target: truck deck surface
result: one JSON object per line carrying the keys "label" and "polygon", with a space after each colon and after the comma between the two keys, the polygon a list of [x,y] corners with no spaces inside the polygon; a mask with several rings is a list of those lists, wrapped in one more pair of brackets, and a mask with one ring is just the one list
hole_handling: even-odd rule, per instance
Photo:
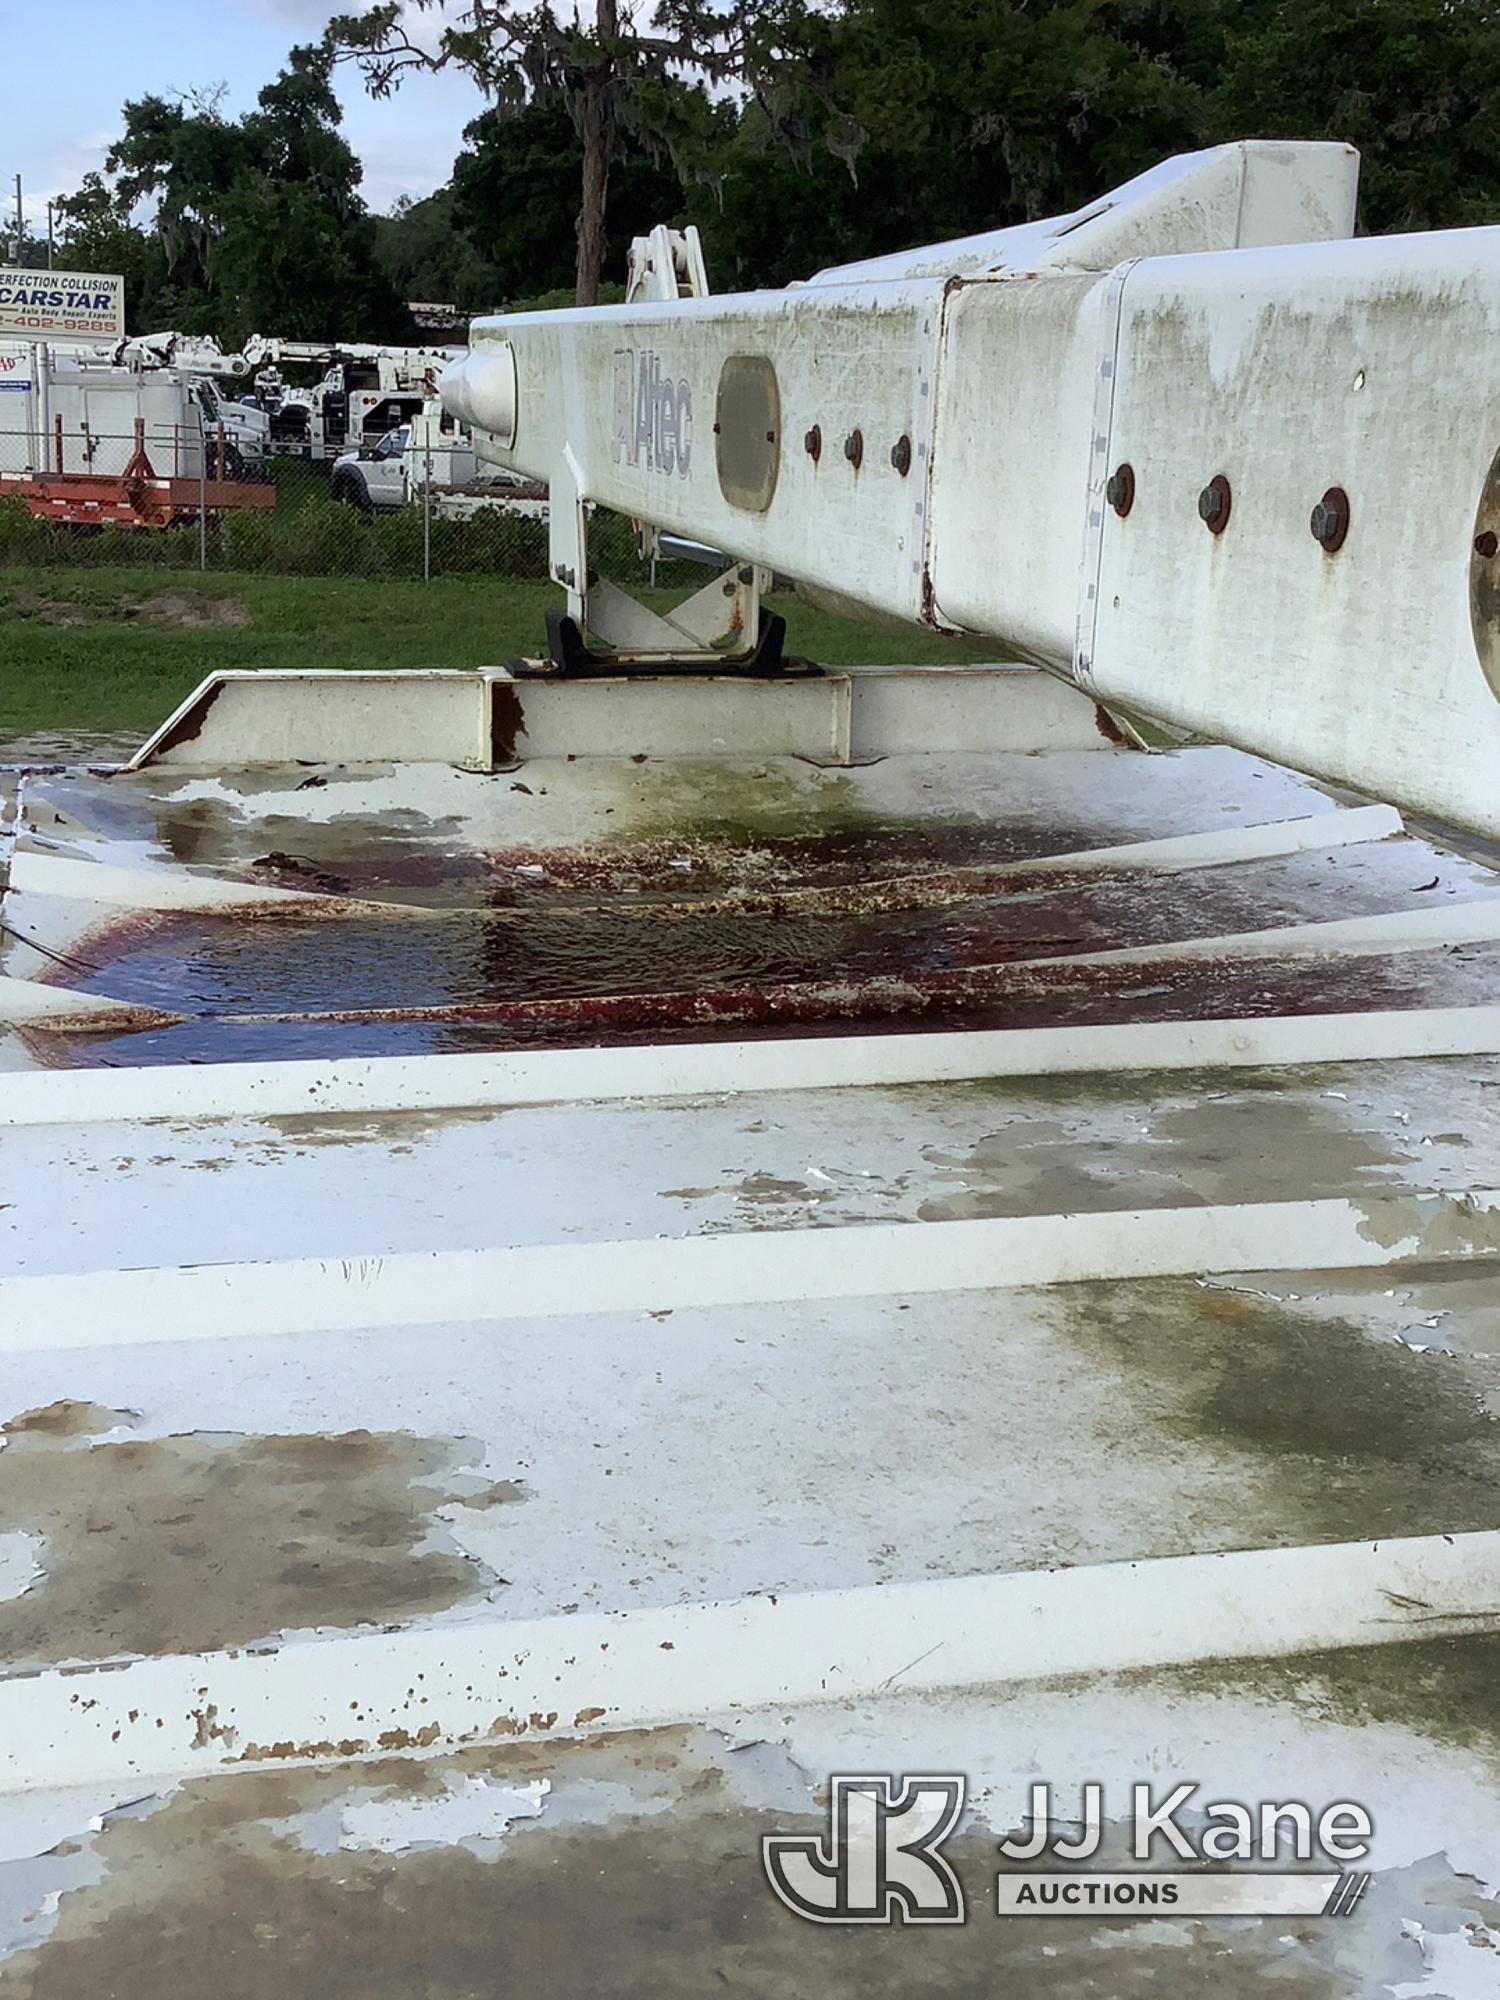
{"label": "truck deck surface", "polygon": [[[995,685],[977,672],[858,761],[676,747],[622,731],[615,754],[525,756],[494,772],[320,759],[280,767],[11,770],[0,1080],[0,1975],[25,1998],[215,1989],[238,1995],[880,1993],[1462,1995],[1500,1988],[1500,1007],[1500,884],[1486,864],[1263,762],[1208,746],[1144,755],[1104,737],[1081,696],[1005,747],[981,741]],[[1133,1783],[1195,1782],[1203,1799],[1359,1799],[1376,1823],[1359,1906],[1341,1920],[1094,1916],[995,1921],[995,1849],[1044,1775],[1062,1802],[1104,1784],[1103,1863],[1125,1848]],[[971,1903],[966,1927],[834,1932],[794,1920],[761,1875],[760,1835],[822,1831],[831,1772],[964,1771],[968,1816],[947,1849]]]}

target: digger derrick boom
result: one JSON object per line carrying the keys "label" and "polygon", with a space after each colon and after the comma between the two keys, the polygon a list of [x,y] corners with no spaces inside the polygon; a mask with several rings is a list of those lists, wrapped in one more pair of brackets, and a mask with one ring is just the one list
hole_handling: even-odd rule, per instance
{"label": "digger derrick boom", "polygon": [[789,290],[483,320],[443,392],[486,456],[552,484],[551,562],[581,624],[589,613],[584,502],[611,508],[795,578],[808,592],[912,623],[984,637],[1122,707],[1491,836],[1500,832],[1500,427],[1484,416],[1500,324],[1500,229],[1352,240],[1355,157],[1346,147],[1245,142],[1168,163],[1079,215],[831,271]]}

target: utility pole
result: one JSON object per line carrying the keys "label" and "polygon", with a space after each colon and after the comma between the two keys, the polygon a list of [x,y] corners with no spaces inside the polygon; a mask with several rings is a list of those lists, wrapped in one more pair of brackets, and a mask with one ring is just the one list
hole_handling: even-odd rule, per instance
{"label": "utility pole", "polygon": [[54,267],[54,204],[50,199],[47,203],[47,268],[50,273]]}
{"label": "utility pole", "polygon": [[15,207],[16,223],[15,246],[15,262],[18,268],[22,265],[24,246],[24,219],[22,177],[18,172],[15,177]]}

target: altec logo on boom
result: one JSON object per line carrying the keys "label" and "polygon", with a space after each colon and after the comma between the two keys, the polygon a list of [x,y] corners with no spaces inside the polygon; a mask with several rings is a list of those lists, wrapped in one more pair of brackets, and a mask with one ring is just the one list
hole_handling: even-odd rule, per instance
{"label": "altec logo on boom", "polygon": [[614,353],[614,422],[611,450],[612,460],[687,478],[691,469],[693,406],[691,387],[685,379],[674,379],[663,371],[660,356],[653,350],[622,349]]}

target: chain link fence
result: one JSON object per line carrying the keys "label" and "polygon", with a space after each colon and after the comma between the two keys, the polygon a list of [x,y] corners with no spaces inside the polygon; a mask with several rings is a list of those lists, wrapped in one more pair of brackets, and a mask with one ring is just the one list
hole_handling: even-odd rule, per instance
{"label": "chain link fence", "polygon": [[[546,489],[491,479],[445,486],[430,453],[376,449],[338,467],[289,455],[250,460],[222,427],[135,423],[130,432],[51,429],[45,436],[5,424],[0,410],[0,565],[38,569],[90,567],[436,581],[446,577],[492,575],[541,580],[549,575]],[[695,581],[691,565],[649,570],[639,557],[631,525],[618,517],[600,514],[591,530],[591,558],[623,581],[674,583]]]}

